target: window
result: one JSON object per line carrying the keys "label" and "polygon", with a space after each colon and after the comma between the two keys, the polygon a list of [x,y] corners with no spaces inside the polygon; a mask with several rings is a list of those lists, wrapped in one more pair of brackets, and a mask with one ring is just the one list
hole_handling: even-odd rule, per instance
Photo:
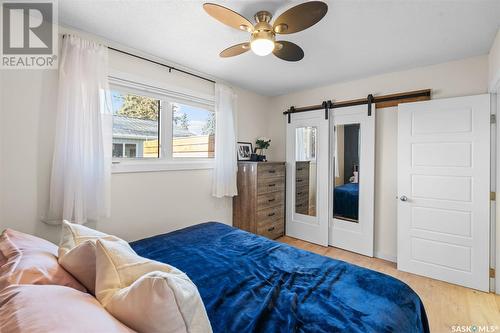
{"label": "window", "polygon": [[113,157],[116,158],[136,158],[137,156],[137,144],[135,143],[113,143]]}
{"label": "window", "polygon": [[215,133],[216,117],[213,108],[213,100],[169,91],[123,80],[113,78],[112,83],[111,96],[113,115],[113,128],[112,155],[115,166],[113,170],[118,172],[179,169],[188,168],[210,168],[213,164],[209,161],[215,157]]}
{"label": "window", "polygon": [[160,139],[159,127],[160,115],[160,100],[154,98],[112,90],[111,94],[113,110],[113,158],[160,158],[160,152],[159,145]]}
{"label": "window", "polygon": [[215,112],[200,108],[178,103],[172,103],[173,133],[172,148],[173,158],[185,157],[214,158],[215,143],[214,139],[215,133]]}

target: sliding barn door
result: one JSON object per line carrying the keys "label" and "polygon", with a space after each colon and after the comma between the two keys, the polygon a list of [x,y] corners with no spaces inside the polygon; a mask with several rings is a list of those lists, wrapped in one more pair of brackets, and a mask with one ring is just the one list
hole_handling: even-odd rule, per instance
{"label": "sliding barn door", "polygon": [[331,121],[333,134],[331,139],[332,147],[330,152],[332,159],[331,195],[330,206],[331,217],[329,243],[333,246],[372,257],[374,248],[374,185],[375,151],[375,112],[368,116],[366,105],[355,106],[335,109],[332,113]]}
{"label": "sliding barn door", "polygon": [[325,117],[325,112],[322,110],[293,114],[291,118],[291,122],[287,124],[287,146],[286,157],[287,161],[286,214],[286,235],[325,246],[328,246],[328,168],[329,158],[328,154],[329,138],[329,124]]}
{"label": "sliding barn door", "polygon": [[485,291],[489,290],[490,194],[490,95],[471,96],[404,104],[399,105],[398,133],[398,269]]}

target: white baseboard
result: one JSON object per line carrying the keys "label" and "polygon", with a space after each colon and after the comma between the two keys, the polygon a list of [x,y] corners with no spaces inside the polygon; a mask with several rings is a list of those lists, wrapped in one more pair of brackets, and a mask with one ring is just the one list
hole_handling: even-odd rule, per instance
{"label": "white baseboard", "polygon": [[374,257],[385,260],[390,261],[396,263],[397,261],[397,256],[393,255],[390,255],[386,254],[376,251],[374,253]]}

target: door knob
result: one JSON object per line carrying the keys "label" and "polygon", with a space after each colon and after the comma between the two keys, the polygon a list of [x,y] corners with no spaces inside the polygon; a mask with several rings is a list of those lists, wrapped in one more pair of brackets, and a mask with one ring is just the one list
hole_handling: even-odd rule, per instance
{"label": "door knob", "polygon": [[405,202],[409,199],[407,197],[403,195],[403,196],[400,197],[400,200],[404,202]]}

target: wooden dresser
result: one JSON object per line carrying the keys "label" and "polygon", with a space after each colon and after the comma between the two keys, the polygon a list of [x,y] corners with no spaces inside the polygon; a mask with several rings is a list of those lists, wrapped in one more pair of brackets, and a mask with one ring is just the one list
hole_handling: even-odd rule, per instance
{"label": "wooden dresser", "polygon": [[283,236],[285,229],[285,177],[286,171],[285,166],[285,162],[253,162],[239,161],[238,166],[237,185],[239,194],[233,198],[233,225],[238,228],[273,239]]}

